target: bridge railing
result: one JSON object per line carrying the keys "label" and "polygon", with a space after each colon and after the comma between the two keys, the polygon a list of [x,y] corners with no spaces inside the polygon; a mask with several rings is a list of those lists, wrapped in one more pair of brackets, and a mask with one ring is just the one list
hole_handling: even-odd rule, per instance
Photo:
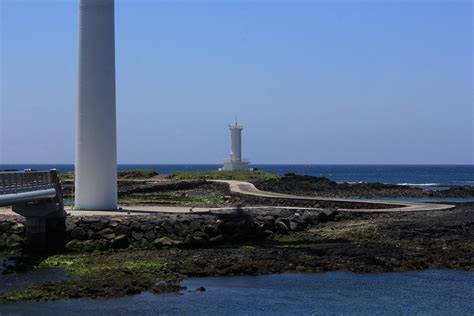
{"label": "bridge railing", "polygon": [[0,172],[0,195],[11,194],[40,190],[54,188],[56,188],[57,179],[57,175],[56,170],[51,170],[49,171],[12,171]]}

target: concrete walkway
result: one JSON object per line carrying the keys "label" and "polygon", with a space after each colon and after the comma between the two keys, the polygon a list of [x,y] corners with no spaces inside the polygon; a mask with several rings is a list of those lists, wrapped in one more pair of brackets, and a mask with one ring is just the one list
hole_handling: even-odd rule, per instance
{"label": "concrete walkway", "polygon": [[214,182],[227,183],[229,186],[231,191],[235,193],[267,198],[305,200],[341,202],[372,204],[381,204],[395,206],[392,208],[386,208],[382,209],[378,208],[364,209],[338,209],[339,211],[358,212],[377,212],[420,211],[443,210],[454,208],[454,205],[444,204],[425,203],[403,202],[380,200],[346,199],[348,198],[335,198],[311,196],[300,196],[264,191],[259,190],[251,183],[243,181],[231,180],[209,180]]}
{"label": "concrete walkway", "polygon": [[[394,206],[393,208],[347,209],[338,209],[339,211],[356,212],[395,212],[443,210],[454,208],[454,205],[443,204],[423,203],[402,202],[379,200],[366,200],[354,199],[334,198],[310,196],[299,196],[258,190],[252,183],[234,180],[211,180],[209,181],[224,183],[228,184],[232,192],[242,194],[267,198],[305,200],[361,203],[379,205],[381,204]],[[170,206],[131,205],[120,205],[118,210],[112,211],[97,211],[73,210],[72,207],[66,207],[66,211],[72,216],[106,216],[141,215],[147,215],[159,213],[196,213],[215,212],[234,209],[236,207],[209,208],[201,207]],[[306,207],[294,207],[258,206],[250,207],[246,206],[245,208],[267,208],[296,209],[313,210],[318,208]],[[12,211],[10,207],[0,207],[0,215],[18,215]]]}

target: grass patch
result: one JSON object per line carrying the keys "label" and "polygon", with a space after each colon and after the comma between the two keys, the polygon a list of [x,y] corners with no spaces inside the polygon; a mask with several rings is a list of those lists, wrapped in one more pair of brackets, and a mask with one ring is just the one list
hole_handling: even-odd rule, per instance
{"label": "grass patch", "polygon": [[177,180],[199,180],[203,179],[216,180],[234,180],[247,181],[279,179],[279,175],[269,172],[260,170],[250,171],[224,171],[212,170],[210,171],[205,171],[183,172],[177,172],[172,174],[167,177],[168,179]]}

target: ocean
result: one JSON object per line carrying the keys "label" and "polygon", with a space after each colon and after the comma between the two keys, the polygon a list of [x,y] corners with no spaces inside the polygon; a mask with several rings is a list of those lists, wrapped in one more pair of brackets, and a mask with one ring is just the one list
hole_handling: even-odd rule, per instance
{"label": "ocean", "polygon": [[[253,276],[213,277],[185,279],[182,283],[190,289],[181,294],[163,294],[155,295],[150,293],[107,299],[82,299],[35,303],[17,303],[0,306],[0,315],[184,315],[355,315],[471,315],[474,309],[473,296],[474,273],[443,270],[429,270],[421,272],[404,272],[357,274],[345,272],[333,272],[312,274],[294,273]],[[202,293],[194,292],[195,288],[205,286],[206,291]]]}
{"label": "ocean", "polygon": [[[372,183],[374,182],[407,185],[432,188],[455,186],[474,186],[474,165],[313,165],[307,164],[303,165],[293,164],[255,164],[250,167],[276,173],[282,175],[286,173],[293,173],[302,175],[323,176],[338,182],[347,182],[351,183],[364,182]],[[169,174],[174,172],[183,171],[215,170],[223,165],[220,164],[119,164],[118,168],[122,170],[133,169],[151,168],[162,174]],[[42,165],[34,164],[0,164],[0,170],[9,169],[21,169],[30,168],[38,170],[44,170],[55,168],[61,171],[74,171],[74,164],[46,164]]]}

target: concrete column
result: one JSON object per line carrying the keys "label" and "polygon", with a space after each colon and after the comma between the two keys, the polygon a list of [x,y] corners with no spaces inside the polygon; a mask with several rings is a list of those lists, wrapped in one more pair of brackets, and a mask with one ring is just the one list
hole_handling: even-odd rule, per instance
{"label": "concrete column", "polygon": [[117,208],[117,169],[116,146],[116,107],[115,84],[115,53],[114,30],[114,0],[80,0],[79,27],[78,95],[76,145],[75,184],[75,209],[108,210]]}
{"label": "concrete column", "polygon": [[58,251],[63,249],[65,244],[65,217],[61,216],[55,217],[46,217],[26,217],[25,246],[27,251],[35,253],[52,252]]}
{"label": "concrete column", "polygon": [[30,252],[43,252],[46,248],[46,217],[26,217],[26,221],[25,234],[26,234],[25,243],[26,249]]}

